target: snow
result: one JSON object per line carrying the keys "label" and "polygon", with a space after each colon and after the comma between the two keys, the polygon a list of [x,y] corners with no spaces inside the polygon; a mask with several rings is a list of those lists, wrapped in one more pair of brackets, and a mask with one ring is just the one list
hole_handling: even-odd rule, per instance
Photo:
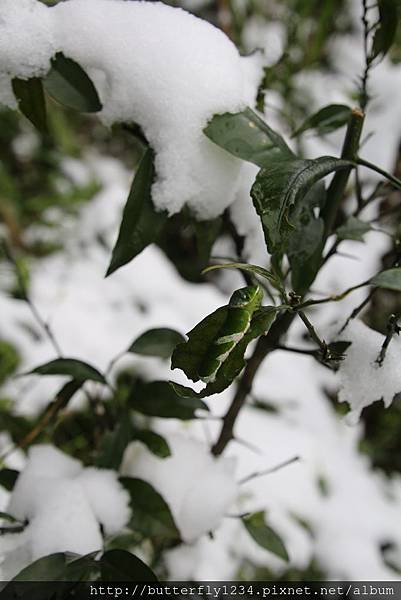
{"label": "snow", "polygon": [[167,439],[173,455],[162,460],[150,452],[142,443],[134,442],[127,447],[121,469],[123,475],[143,479],[152,485],[163,497],[169,505],[184,542],[192,542],[202,535],[216,528],[236,497],[237,487],[234,476],[235,460],[222,457],[216,458],[211,455],[208,447],[196,440],[182,435],[169,435]]}
{"label": "snow", "polygon": [[8,579],[30,563],[39,558],[60,551],[66,551],[84,554],[100,550],[104,546],[99,524],[102,524],[107,535],[119,532],[129,520],[129,498],[127,493],[118,482],[116,472],[91,468],[83,468],[80,462],[66,455],[56,448],[49,445],[37,445],[29,450],[26,466],[18,478],[6,509],[7,512],[23,522],[29,521],[23,533],[5,535],[0,538],[0,553],[4,557],[0,569],[3,579]]}
{"label": "snow", "polygon": [[351,423],[358,420],[363,409],[378,400],[383,400],[384,406],[389,407],[393,400],[395,395],[401,393],[401,373],[399,367],[401,359],[401,340],[395,335],[391,341],[382,364],[378,364],[377,360],[384,341],[385,337],[367,326],[361,320],[353,319],[339,337],[339,339],[351,342],[351,346],[347,349],[346,358],[340,363],[339,374],[340,382],[339,401],[349,403],[351,410],[346,417]]}
{"label": "snow", "polygon": [[[78,62],[92,77],[104,107],[100,116],[105,123],[125,122],[139,124],[156,154],[155,162],[157,177],[152,189],[154,206],[171,214],[179,212],[187,204],[199,219],[211,219],[222,213],[232,202],[239,182],[241,163],[208,140],[201,132],[215,113],[235,112],[254,104],[258,83],[262,75],[262,54],[241,58],[234,44],[219,29],[181,9],[175,9],[160,3],[114,0],[72,0],[60,3],[55,8],[46,8],[38,0],[25,0],[16,4],[8,0],[0,5],[0,73],[26,78],[43,74],[48,70],[51,58],[58,50]],[[10,101],[10,87],[6,80],[5,93],[0,96],[2,102],[15,108],[15,102]],[[31,36],[21,35],[21,31],[31,31]]]}

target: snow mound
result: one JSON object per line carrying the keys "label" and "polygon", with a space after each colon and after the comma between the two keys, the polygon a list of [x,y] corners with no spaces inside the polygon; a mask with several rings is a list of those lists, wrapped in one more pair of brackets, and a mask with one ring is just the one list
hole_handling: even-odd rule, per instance
{"label": "snow mound", "polygon": [[399,368],[401,360],[401,340],[395,336],[391,341],[382,364],[377,364],[377,359],[384,341],[384,336],[368,327],[361,320],[352,320],[341,335],[341,339],[352,342],[346,352],[346,358],[341,362],[339,370],[340,384],[339,401],[349,403],[351,410],[347,417],[348,422],[353,423],[357,422],[363,409],[378,400],[382,400],[386,408],[390,406],[396,394],[401,393],[401,372]]}
{"label": "snow mound", "polygon": [[[262,70],[261,54],[241,58],[235,46],[219,29],[181,9],[169,7],[161,3],[115,0],[71,0],[46,9],[38,0],[4,0],[0,7],[0,80],[6,75],[26,78],[43,75],[49,68],[51,56],[60,51],[80,64],[94,81],[104,108],[100,115],[105,124],[122,122],[139,124],[156,154],[156,178],[152,192],[155,207],[171,214],[178,213],[186,203],[199,219],[211,219],[220,214],[233,202],[240,176],[241,162],[220,149],[207,139],[202,130],[215,113],[238,112],[254,102]],[[10,96],[10,76],[0,94],[0,102],[16,107]]]}
{"label": "snow mound", "polygon": [[38,558],[57,552],[74,552],[80,554],[85,554],[102,549],[103,544],[100,523],[108,535],[123,529],[129,518],[129,498],[127,493],[118,482],[116,472],[91,468],[83,468],[80,462],[71,458],[50,445],[39,445],[29,450],[26,467],[18,478],[10,499],[7,512],[23,522],[29,521],[23,533],[4,535],[0,540],[0,555],[3,559],[0,570],[3,579],[7,579]]}
{"label": "snow mound", "polygon": [[153,454],[140,442],[131,443],[125,453],[121,470],[124,475],[143,479],[152,485],[162,496],[169,505],[184,542],[193,542],[203,534],[216,528],[237,496],[237,485],[234,478],[235,460],[228,458],[216,458],[211,455],[209,449],[202,443],[179,434],[174,434],[167,437],[172,453],[171,457],[162,460]]}

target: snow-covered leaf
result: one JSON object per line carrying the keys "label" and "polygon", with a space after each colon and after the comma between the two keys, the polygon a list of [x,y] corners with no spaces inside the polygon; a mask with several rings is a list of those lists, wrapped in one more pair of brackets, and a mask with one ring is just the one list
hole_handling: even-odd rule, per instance
{"label": "snow-covered leaf", "polygon": [[166,359],[170,357],[175,347],[180,343],[185,341],[185,339],[178,331],[168,328],[155,328],[145,332],[135,340],[129,348],[127,352],[148,356],[157,356]]}
{"label": "snow-covered leaf", "polygon": [[135,531],[141,532],[144,536],[152,538],[170,539],[179,540],[180,535],[169,507],[160,494],[147,482],[137,478],[124,477],[119,480],[130,495],[130,503],[132,511],[132,517],[130,523],[130,527]]}
{"label": "snow-covered leaf", "polygon": [[260,511],[247,516],[242,519],[244,525],[248,532],[257,544],[267,550],[275,554],[287,562],[289,559],[288,554],[282,540],[274,530],[266,524],[264,511]]}
{"label": "snow-covered leaf", "polygon": [[32,78],[25,80],[18,78],[14,78],[12,81],[12,86],[14,94],[18,102],[19,109],[41,133],[46,133],[48,129],[47,124],[46,104],[44,94],[42,81],[38,78]]}
{"label": "snow-covered leaf", "polygon": [[323,135],[327,134],[343,126],[347,123],[351,113],[351,110],[348,106],[340,104],[332,104],[324,107],[314,114],[307,118],[303,124],[294,132],[293,137],[296,137],[308,130],[315,130],[318,134]]}
{"label": "snow-covered leaf", "polygon": [[215,143],[238,158],[251,162],[261,167],[268,166],[272,161],[290,159],[295,156],[282,137],[273,130],[251,109],[247,108],[242,112],[234,114],[215,115],[204,130],[205,134]]}
{"label": "snow-covered leaf", "polygon": [[52,68],[44,79],[44,87],[47,93],[54,99],[61,104],[81,112],[97,112],[101,110],[102,106],[97,92],[91,80],[79,64],[59,52],[52,60]]}
{"label": "snow-covered leaf", "polygon": [[123,213],[118,239],[113,250],[111,262],[108,268],[107,276],[129,262],[150,244],[156,240],[167,218],[167,213],[155,211],[151,196],[151,191],[154,175],[154,157],[151,149],[147,149],[137,169]]}
{"label": "snow-covered leaf", "polygon": [[295,225],[291,220],[291,209],[300,201],[316,182],[332,172],[349,167],[352,163],[348,161],[327,156],[312,160],[296,159],[273,163],[259,172],[252,188],[251,193],[256,210],[262,222],[267,247],[270,253],[283,252],[287,251],[288,238]]}

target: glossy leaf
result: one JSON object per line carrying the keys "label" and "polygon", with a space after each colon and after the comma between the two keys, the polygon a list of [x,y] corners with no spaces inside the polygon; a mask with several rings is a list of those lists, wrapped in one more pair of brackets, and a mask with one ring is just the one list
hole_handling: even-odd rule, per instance
{"label": "glossy leaf", "polygon": [[78,382],[82,382],[88,380],[99,382],[105,384],[106,381],[103,375],[95,368],[87,363],[77,359],[69,358],[59,358],[37,367],[27,374],[49,375],[70,376]]}
{"label": "glossy leaf", "polygon": [[340,169],[347,168],[353,164],[348,161],[327,156],[312,160],[295,159],[278,163],[273,163],[260,171],[252,188],[251,193],[255,207],[262,222],[267,247],[270,253],[286,252],[290,233],[294,230],[294,226],[291,222],[291,210],[300,201],[316,182],[331,173]]}
{"label": "glossy leaf", "polygon": [[12,79],[12,88],[18,103],[19,109],[25,117],[29,119],[34,126],[42,133],[46,133],[48,130],[47,122],[46,105],[44,94],[42,81],[38,78],[31,78],[27,80],[16,78]]}
{"label": "glossy leaf", "polygon": [[147,149],[139,165],[124,209],[118,238],[112,254],[112,258],[107,272],[108,276],[122,266],[128,263],[149,245],[156,240],[167,218],[167,213],[155,211],[151,197],[151,191],[154,175],[154,159],[152,149]]}
{"label": "glossy leaf", "polygon": [[375,276],[370,280],[370,284],[376,287],[381,288],[397,291],[401,291],[401,268],[395,268],[383,271]]}
{"label": "glossy leaf", "polygon": [[371,230],[371,225],[355,217],[351,216],[343,225],[338,228],[336,232],[338,239],[342,240],[346,240],[346,239],[355,241],[364,242],[364,235]]}
{"label": "glossy leaf", "polygon": [[181,369],[189,379],[195,382],[199,381],[199,369],[205,358],[212,343],[226,320],[227,312],[227,305],[218,309],[206,317],[191,330],[187,335],[189,340],[178,345],[175,350],[172,357],[172,369]]}
{"label": "glossy leaf", "polygon": [[120,481],[130,495],[130,504],[132,511],[132,517],[130,523],[130,527],[135,531],[139,531],[146,537],[152,538],[156,537],[161,539],[180,540],[180,535],[169,507],[160,494],[147,482],[137,478],[122,477]]}
{"label": "glossy leaf", "polygon": [[114,430],[106,432],[102,437],[100,445],[99,452],[96,463],[97,467],[118,470],[121,464],[124,452],[129,443],[134,439],[134,428],[131,422],[129,414],[124,414],[116,426]]}
{"label": "glossy leaf", "polygon": [[290,159],[295,156],[282,137],[273,130],[251,109],[247,108],[242,112],[233,114],[227,113],[220,115],[215,115],[204,130],[208,138],[225,150],[240,159],[251,162],[261,167],[268,166],[272,161]]}
{"label": "glossy leaf", "polygon": [[399,21],[399,8],[395,0],[378,0],[379,18],[379,25],[375,32],[372,47],[372,58],[380,57],[383,58],[391,47],[394,41]]}
{"label": "glossy leaf", "polygon": [[265,514],[262,510],[261,512],[257,512],[243,518],[242,520],[245,527],[251,536],[258,545],[286,561],[289,560],[288,554],[282,540],[274,530],[265,523]]}
{"label": "glossy leaf", "polygon": [[61,53],[57,53],[52,60],[51,69],[43,81],[45,90],[54,100],[67,107],[83,112],[97,112],[101,110],[102,106],[97,91],[91,80],[81,66],[71,59],[66,57]]}
{"label": "glossy leaf", "polygon": [[305,121],[294,133],[292,137],[296,137],[309,130],[315,130],[318,134],[323,135],[327,134],[337,129],[346,125],[349,119],[351,113],[351,109],[348,106],[340,104],[332,104],[324,107],[307,119]]}
{"label": "glossy leaf", "polygon": [[196,418],[195,412],[200,409],[208,410],[207,406],[199,398],[189,397],[184,397],[178,394],[170,383],[166,381],[156,381],[149,383],[145,383],[140,381],[135,384],[130,397],[130,406],[135,410],[143,414],[150,416],[164,418],[175,418],[183,420],[190,420]]}
{"label": "glossy leaf", "polygon": [[107,582],[120,581],[157,582],[156,576],[146,564],[136,556],[125,550],[114,549],[116,550],[110,550],[104,553],[100,560],[101,580]]}
{"label": "glossy leaf", "polygon": [[236,269],[254,274],[259,276],[269,281],[274,288],[280,291],[283,291],[283,286],[278,277],[272,272],[262,267],[255,265],[243,263],[229,263],[225,264],[220,264],[212,265],[203,270],[205,274],[214,270],[223,269]]}
{"label": "glossy leaf", "polygon": [[239,375],[245,366],[245,353],[247,348],[251,341],[263,335],[267,334],[277,315],[281,308],[279,307],[262,307],[253,316],[249,330],[242,339],[235,347],[221,366],[218,371],[215,381],[208,384],[199,394],[200,397],[205,397],[220,393],[229,387],[231,384]]}
{"label": "glossy leaf", "polygon": [[168,328],[156,328],[147,331],[137,338],[133,343],[128,350],[128,352],[147,356],[157,356],[163,358],[169,358],[173,352],[174,348],[180,343],[186,340],[180,333],[175,330]]}

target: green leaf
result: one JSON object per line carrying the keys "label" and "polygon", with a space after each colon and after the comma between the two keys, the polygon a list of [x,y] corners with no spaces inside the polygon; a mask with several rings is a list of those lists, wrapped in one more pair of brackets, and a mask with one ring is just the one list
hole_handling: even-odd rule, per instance
{"label": "green leaf", "polygon": [[156,576],[148,566],[136,556],[127,551],[117,549],[115,550],[110,550],[104,553],[100,560],[101,576],[101,580],[106,582],[119,581],[157,582]]}
{"label": "green leaf", "polygon": [[383,58],[391,47],[394,41],[399,21],[398,15],[399,9],[395,0],[378,0],[379,18],[379,25],[374,34],[372,49],[372,58],[380,57]]}
{"label": "green leaf", "polygon": [[97,92],[91,80],[79,64],[71,59],[66,57],[61,53],[57,53],[52,60],[52,68],[44,79],[43,83],[46,91],[52,98],[61,104],[81,112],[97,112],[101,110],[102,106]]}
{"label": "green leaf", "polygon": [[113,431],[107,431],[102,437],[99,450],[99,454],[97,458],[96,465],[101,468],[113,469],[118,470],[121,464],[124,452],[129,443],[134,439],[134,428],[131,422],[129,414],[125,414]]}
{"label": "green leaf", "polygon": [[76,581],[84,579],[89,570],[93,570],[95,566],[94,557],[96,553],[92,553],[85,556],[80,556],[76,554],[60,552],[46,556],[35,561],[19,573],[12,581],[28,581],[32,582],[45,581]]}
{"label": "green leaf", "polygon": [[124,477],[119,479],[130,495],[130,504],[132,511],[132,517],[130,523],[130,527],[135,531],[139,531],[145,536],[151,538],[160,538],[163,540],[180,540],[180,535],[169,507],[160,494],[147,482],[137,478]]}
{"label": "green leaf", "polygon": [[208,263],[213,246],[221,230],[223,219],[220,217],[214,219],[205,221],[195,221],[194,226],[200,265],[204,266]]}
{"label": "green leaf", "polygon": [[288,554],[284,545],[281,539],[274,530],[265,524],[265,513],[261,511],[247,516],[242,519],[244,525],[248,532],[257,544],[263,548],[271,552],[286,561],[289,560]]}
{"label": "green leaf", "polygon": [[332,104],[324,107],[310,117],[293,133],[292,137],[296,137],[309,130],[315,130],[320,135],[325,135],[347,124],[351,113],[351,109],[348,106],[340,104]]}
{"label": "green leaf", "polygon": [[151,452],[160,458],[166,458],[171,456],[170,448],[166,440],[160,435],[150,430],[142,430],[136,429],[134,435],[134,440],[138,440],[142,442]]}
{"label": "green leaf", "polygon": [[227,314],[227,305],[218,309],[206,317],[187,334],[189,340],[178,345],[173,352],[172,361],[172,369],[181,369],[189,379],[195,382],[200,380],[198,373],[199,369],[205,358],[208,352],[210,345],[216,337],[219,331],[225,322]]}
{"label": "green leaf", "polygon": [[20,521],[13,516],[5,512],[0,512],[0,519],[1,519],[14,523],[20,523]]}
{"label": "green leaf", "polygon": [[0,486],[4,487],[8,491],[12,491],[14,487],[16,481],[19,475],[18,471],[11,469],[5,468],[0,470]]}
{"label": "green leaf", "polygon": [[156,328],[147,331],[137,338],[133,343],[128,350],[128,352],[147,356],[157,356],[166,359],[170,357],[174,349],[177,345],[186,340],[178,331],[168,328]]}
{"label": "green leaf", "polygon": [[273,161],[290,159],[295,156],[282,137],[274,131],[254,112],[249,107],[242,112],[234,114],[227,113],[220,115],[215,115],[204,130],[205,135],[216,144],[238,158],[251,162],[261,167],[267,166]]}
{"label": "green leaf", "polygon": [[299,202],[292,212],[291,220],[294,225],[294,229],[289,235],[287,255],[291,268],[291,280],[294,291],[302,295],[307,291],[314,280],[321,264],[323,245],[324,223],[320,217],[315,216],[314,209],[323,206],[326,196],[325,186],[322,182],[318,182],[311,189]]}
{"label": "green leaf", "polygon": [[371,225],[355,217],[351,216],[343,225],[338,228],[336,232],[338,239],[342,240],[346,240],[346,239],[355,241],[364,242],[364,235],[371,230]]}
{"label": "green leaf", "polygon": [[190,420],[196,418],[195,412],[199,409],[208,410],[207,405],[198,398],[190,397],[184,397],[178,394],[170,383],[166,381],[157,381],[149,383],[138,381],[134,386],[130,398],[130,404],[133,409],[143,414],[150,416],[164,418],[175,418],[183,420]]}
{"label": "green leaf", "polygon": [[122,266],[128,263],[151,243],[156,240],[167,219],[167,213],[155,211],[151,197],[151,191],[154,175],[154,159],[152,150],[148,147],[137,169],[124,210],[118,238],[112,254],[111,260],[106,277]]}
{"label": "green leaf", "polygon": [[279,278],[272,272],[262,267],[251,264],[241,263],[228,263],[226,264],[220,264],[212,265],[204,269],[203,273],[207,273],[219,269],[236,269],[252,273],[252,274],[257,275],[269,281],[273,287],[281,292],[283,291],[283,286]]}
{"label": "green leaf", "polygon": [[104,384],[107,383],[103,375],[95,368],[87,363],[77,359],[69,358],[59,358],[37,367],[25,375],[30,374],[47,375],[72,376],[76,382],[82,382],[88,380],[99,382]]}
{"label": "green leaf", "polygon": [[249,330],[229,355],[218,370],[215,381],[208,384],[199,394],[200,397],[205,397],[220,393],[230,386],[231,384],[241,372],[245,366],[245,353],[247,348],[251,341],[261,336],[267,334],[277,315],[282,307],[261,307],[253,316]]}
{"label": "green leaf", "polygon": [[26,80],[15,78],[12,81],[12,88],[19,105],[19,109],[24,116],[28,118],[35,127],[37,129],[42,133],[47,133],[48,129],[47,122],[46,106],[42,81],[38,78],[33,78]]}
{"label": "green leaf", "polygon": [[401,268],[395,268],[386,270],[379,273],[370,280],[370,284],[376,287],[386,289],[397,291],[401,291]]}
{"label": "green leaf", "polygon": [[251,195],[257,212],[262,222],[267,247],[270,253],[286,252],[290,234],[294,227],[290,220],[291,216],[291,210],[300,201],[316,182],[331,173],[340,169],[349,168],[352,163],[348,161],[327,156],[312,160],[293,159],[278,163],[273,163],[259,172],[251,191]]}

